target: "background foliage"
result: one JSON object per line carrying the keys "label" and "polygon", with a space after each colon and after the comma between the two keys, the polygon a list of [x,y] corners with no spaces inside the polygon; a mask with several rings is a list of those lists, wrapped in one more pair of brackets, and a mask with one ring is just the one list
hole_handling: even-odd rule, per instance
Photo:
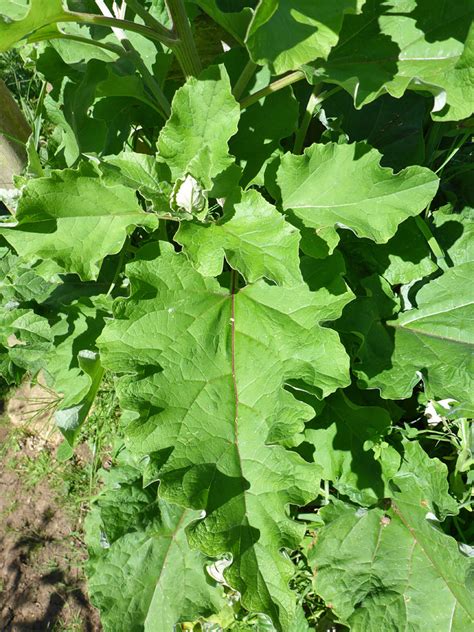
{"label": "background foliage", "polygon": [[135,0],[119,3],[84,0],[0,0],[0,46],[5,64],[18,46],[25,69],[34,68],[34,79],[6,75],[11,89],[28,80],[27,117],[32,128],[25,170],[2,195],[4,215],[0,230],[0,375],[10,385],[41,371],[58,396],[56,420],[65,437],[61,457],[70,458],[105,375],[114,380],[122,413],[110,470],[88,518],[89,590],[107,631],[218,630],[435,630],[464,632],[474,626],[473,503],[472,362],[472,135],[474,35],[474,2],[350,0],[331,1]]}

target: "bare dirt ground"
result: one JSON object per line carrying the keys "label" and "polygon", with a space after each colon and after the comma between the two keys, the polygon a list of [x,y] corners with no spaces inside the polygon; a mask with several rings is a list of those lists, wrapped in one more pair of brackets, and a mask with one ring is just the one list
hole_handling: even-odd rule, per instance
{"label": "bare dirt ground", "polygon": [[24,386],[10,401],[3,415],[0,429],[0,632],[52,631],[57,632],[97,632],[101,629],[97,613],[88,600],[84,580],[83,565],[85,558],[84,546],[81,539],[79,509],[76,514],[63,504],[47,473],[40,481],[32,485],[28,478],[28,473],[22,465],[25,458],[32,466],[45,456],[45,451],[54,452],[58,444],[58,437],[52,429],[47,414],[33,419],[27,413],[38,399],[46,396],[39,386],[36,391]]}

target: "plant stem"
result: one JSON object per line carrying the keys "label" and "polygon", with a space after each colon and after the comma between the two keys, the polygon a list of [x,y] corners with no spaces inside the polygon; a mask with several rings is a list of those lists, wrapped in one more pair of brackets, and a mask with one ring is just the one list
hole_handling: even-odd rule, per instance
{"label": "plant stem", "polygon": [[158,30],[152,29],[145,25],[140,24],[127,20],[123,20],[112,17],[94,14],[71,12],[67,16],[62,17],[61,21],[66,22],[72,22],[102,26],[113,28],[119,28],[123,30],[135,32],[150,40],[162,43],[171,48],[175,46],[177,41],[172,32],[160,25],[161,28]]}
{"label": "plant stem", "polygon": [[[141,73],[144,82],[155,99],[159,106],[158,112],[167,120],[171,112],[170,105],[160,86],[152,75],[143,61],[140,55],[129,40],[123,29],[115,27],[111,29],[122,46],[133,58],[136,67]],[[105,17],[114,17],[103,0],[96,0],[97,5]]]}
{"label": "plant stem", "polygon": [[320,90],[323,84],[318,84],[313,90],[309,98],[305,112],[302,119],[301,124],[296,133],[293,151],[294,154],[301,154],[303,149],[305,139],[316,108],[325,100],[342,89],[343,88],[337,87],[330,90],[320,93]]}
{"label": "plant stem", "polygon": [[157,20],[142,6],[138,0],[126,0],[127,6],[137,15],[143,20],[144,24],[150,28],[159,32],[164,28],[162,24]]}
{"label": "plant stem", "polygon": [[250,59],[245,66],[234,87],[233,91],[233,95],[236,100],[239,100],[244,92],[250,80],[259,66]]}
{"label": "plant stem", "polygon": [[240,105],[242,110],[257,102],[261,99],[290,85],[299,81],[305,78],[305,74],[301,71],[297,70],[273,82],[264,88],[248,96],[240,101]]}
{"label": "plant stem", "polygon": [[446,256],[441,247],[432,233],[428,225],[420,214],[414,218],[417,226],[425,238],[432,252],[436,259],[437,265],[445,272],[448,268],[447,262],[446,260]]}
{"label": "plant stem", "polygon": [[186,77],[192,76],[196,76],[201,72],[202,68],[200,60],[183,0],[165,0],[166,6],[173,23],[173,30],[174,40],[171,46]]}
{"label": "plant stem", "polygon": [[460,139],[454,141],[451,149],[447,157],[438,169],[434,172],[438,175],[451,160],[462,147],[466,141],[471,135],[471,131],[467,133],[462,135]]}
{"label": "plant stem", "polygon": [[301,154],[303,149],[304,141],[318,101],[318,93],[321,88],[321,84],[316,85],[311,93],[307,103],[305,111],[302,118],[301,123],[295,135],[293,151],[294,154]]}

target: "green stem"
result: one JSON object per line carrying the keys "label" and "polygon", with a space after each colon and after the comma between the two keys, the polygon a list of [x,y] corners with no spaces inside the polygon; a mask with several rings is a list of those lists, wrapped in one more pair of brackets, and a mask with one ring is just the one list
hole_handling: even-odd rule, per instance
{"label": "green stem", "polygon": [[443,162],[439,168],[435,172],[436,174],[440,173],[444,168],[451,160],[454,156],[462,147],[466,141],[471,135],[471,131],[467,133],[462,135],[461,139],[456,142],[455,140],[449,153],[447,157]]}
{"label": "green stem", "polygon": [[432,233],[428,225],[420,214],[414,218],[417,226],[425,238],[432,252],[436,259],[438,267],[444,271],[448,270],[448,266],[446,260],[446,256],[441,247]]}
{"label": "green stem", "polygon": [[175,38],[171,46],[186,77],[192,76],[196,76],[201,72],[202,68],[200,60],[183,0],[165,0],[166,5],[173,24],[173,34]]}
{"label": "green stem", "polygon": [[151,28],[147,26],[127,20],[123,20],[113,17],[94,14],[71,12],[61,18],[61,22],[72,22],[102,26],[113,28],[119,28],[126,31],[131,31],[141,35],[150,40],[164,44],[170,48],[176,47],[177,41],[173,33],[161,25],[159,30]]}
{"label": "green stem", "polygon": [[[148,69],[141,56],[130,41],[125,33],[123,29],[113,28],[112,30],[120,43],[122,48],[119,49],[123,55],[123,49],[129,53],[133,59],[136,67],[139,71],[146,86],[158,105],[157,111],[165,120],[169,117],[171,109],[169,103],[160,86]],[[105,17],[114,17],[102,0],[95,0],[97,4]]]}
{"label": "green stem", "polygon": [[303,149],[305,139],[316,108],[325,100],[342,89],[343,88],[337,87],[330,90],[320,93],[321,84],[317,84],[312,92],[309,98],[305,112],[302,119],[301,124],[296,133],[293,152],[295,154],[301,154]]}
{"label": "green stem", "polygon": [[248,96],[240,101],[240,105],[242,110],[252,105],[261,99],[290,85],[300,81],[305,78],[305,74],[301,71],[297,70],[273,82],[264,88]]}
{"label": "green stem", "polygon": [[129,247],[130,243],[130,236],[127,236],[124,244],[120,253],[118,263],[111,283],[106,296],[110,296],[113,291],[117,285],[118,280],[122,271],[123,271],[125,257]]}
{"label": "green stem", "polygon": [[[131,10],[143,20],[144,24],[155,31],[160,32],[164,28],[162,24],[157,20],[142,6],[138,0],[127,0],[126,4]],[[168,32],[171,33],[171,31]]]}
{"label": "green stem", "polygon": [[125,49],[132,54],[136,68],[139,70],[146,85],[160,107],[160,112],[165,120],[171,115],[171,107],[169,102],[155,78],[150,72],[138,52],[128,40],[123,40],[122,44]]}
{"label": "green stem", "polygon": [[259,66],[250,59],[245,66],[233,89],[233,95],[236,100],[239,100],[244,92],[250,80]]}

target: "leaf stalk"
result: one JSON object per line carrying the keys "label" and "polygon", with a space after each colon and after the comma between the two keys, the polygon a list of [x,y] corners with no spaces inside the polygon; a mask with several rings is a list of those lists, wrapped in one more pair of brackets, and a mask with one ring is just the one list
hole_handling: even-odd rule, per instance
{"label": "leaf stalk", "polygon": [[248,96],[240,101],[240,106],[242,110],[252,105],[261,99],[290,85],[300,81],[305,78],[305,74],[301,71],[297,70],[273,82],[264,88]]}

